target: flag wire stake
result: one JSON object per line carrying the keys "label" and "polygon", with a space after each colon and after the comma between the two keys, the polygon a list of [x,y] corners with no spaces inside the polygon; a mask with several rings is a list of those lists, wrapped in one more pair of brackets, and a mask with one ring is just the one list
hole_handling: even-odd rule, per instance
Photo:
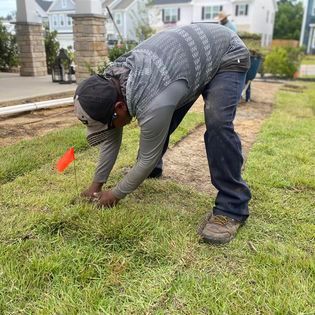
{"label": "flag wire stake", "polygon": [[76,163],[74,158],[74,168],[75,180],[77,193],[79,193],[78,184],[77,178],[76,167]]}

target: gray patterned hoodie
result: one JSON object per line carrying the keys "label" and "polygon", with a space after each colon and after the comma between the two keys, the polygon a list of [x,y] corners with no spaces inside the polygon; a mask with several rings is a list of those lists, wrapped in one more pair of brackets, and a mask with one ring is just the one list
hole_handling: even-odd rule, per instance
{"label": "gray patterned hoodie", "polygon": [[[107,69],[106,74],[115,76],[119,79],[126,101],[130,115],[137,118],[141,130],[140,139],[140,144],[137,162],[129,172],[112,190],[113,194],[120,199],[137,188],[150,173],[160,159],[172,116],[176,109],[196,99],[201,93],[204,88],[218,72],[229,71],[246,72],[249,66],[249,52],[238,36],[233,32],[223,26],[211,24],[201,23],[190,25],[161,32],[140,44],[135,49],[119,58]],[[94,178],[95,182],[105,183],[116,160],[122,140],[122,128],[115,128],[107,132],[107,137],[100,147],[100,157]]]}

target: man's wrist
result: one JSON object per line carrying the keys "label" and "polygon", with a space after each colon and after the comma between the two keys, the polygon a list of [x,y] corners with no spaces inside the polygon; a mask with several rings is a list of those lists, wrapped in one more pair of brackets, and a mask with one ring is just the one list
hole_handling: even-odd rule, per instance
{"label": "man's wrist", "polygon": [[119,200],[124,198],[124,197],[127,195],[123,193],[116,187],[114,187],[111,191],[113,195],[114,196]]}
{"label": "man's wrist", "polygon": [[93,181],[90,187],[91,189],[97,192],[102,190],[102,185],[103,187],[104,183],[96,182]]}

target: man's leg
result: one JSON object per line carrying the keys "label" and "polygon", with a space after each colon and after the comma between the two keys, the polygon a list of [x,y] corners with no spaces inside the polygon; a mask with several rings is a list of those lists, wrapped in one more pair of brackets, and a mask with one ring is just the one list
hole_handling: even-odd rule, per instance
{"label": "man's leg", "polygon": [[161,158],[156,166],[148,177],[149,178],[158,178],[162,175],[163,169],[163,159],[162,161],[163,156],[167,150],[168,148],[170,135],[175,131],[195,101],[195,100],[189,103],[188,103],[176,110],[175,111],[172,118],[167,138],[164,145]]}
{"label": "man's leg", "polygon": [[248,209],[248,203],[251,197],[250,191],[247,185],[241,176],[241,170],[243,162],[240,139],[234,130],[233,120],[235,119],[236,108],[241,96],[246,74],[238,72],[223,72],[216,75],[212,81],[206,86],[203,92],[203,96],[205,101],[205,117],[207,130],[204,137],[207,155],[211,176],[211,180],[214,186],[218,189],[218,193],[213,210],[213,215],[203,228],[201,232],[202,237],[207,241],[211,242],[224,243],[232,239],[235,235],[240,223],[245,221],[249,214]]}

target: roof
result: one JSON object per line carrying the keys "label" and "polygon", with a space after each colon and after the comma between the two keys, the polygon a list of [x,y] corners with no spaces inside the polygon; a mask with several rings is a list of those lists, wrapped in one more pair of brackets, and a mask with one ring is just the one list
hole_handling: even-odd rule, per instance
{"label": "roof", "polygon": [[136,1],[134,0],[123,0],[119,2],[116,6],[111,9],[113,10],[123,10],[130,6],[132,2]]}
{"label": "roof", "polygon": [[38,5],[43,9],[43,11],[47,12],[53,1],[36,0],[35,0]]}
{"label": "roof", "polygon": [[106,6],[110,6],[115,0],[106,0],[102,3],[102,7],[105,8]]}
{"label": "roof", "polygon": [[153,3],[155,5],[173,4],[188,3],[192,2],[192,0],[154,0]]}

